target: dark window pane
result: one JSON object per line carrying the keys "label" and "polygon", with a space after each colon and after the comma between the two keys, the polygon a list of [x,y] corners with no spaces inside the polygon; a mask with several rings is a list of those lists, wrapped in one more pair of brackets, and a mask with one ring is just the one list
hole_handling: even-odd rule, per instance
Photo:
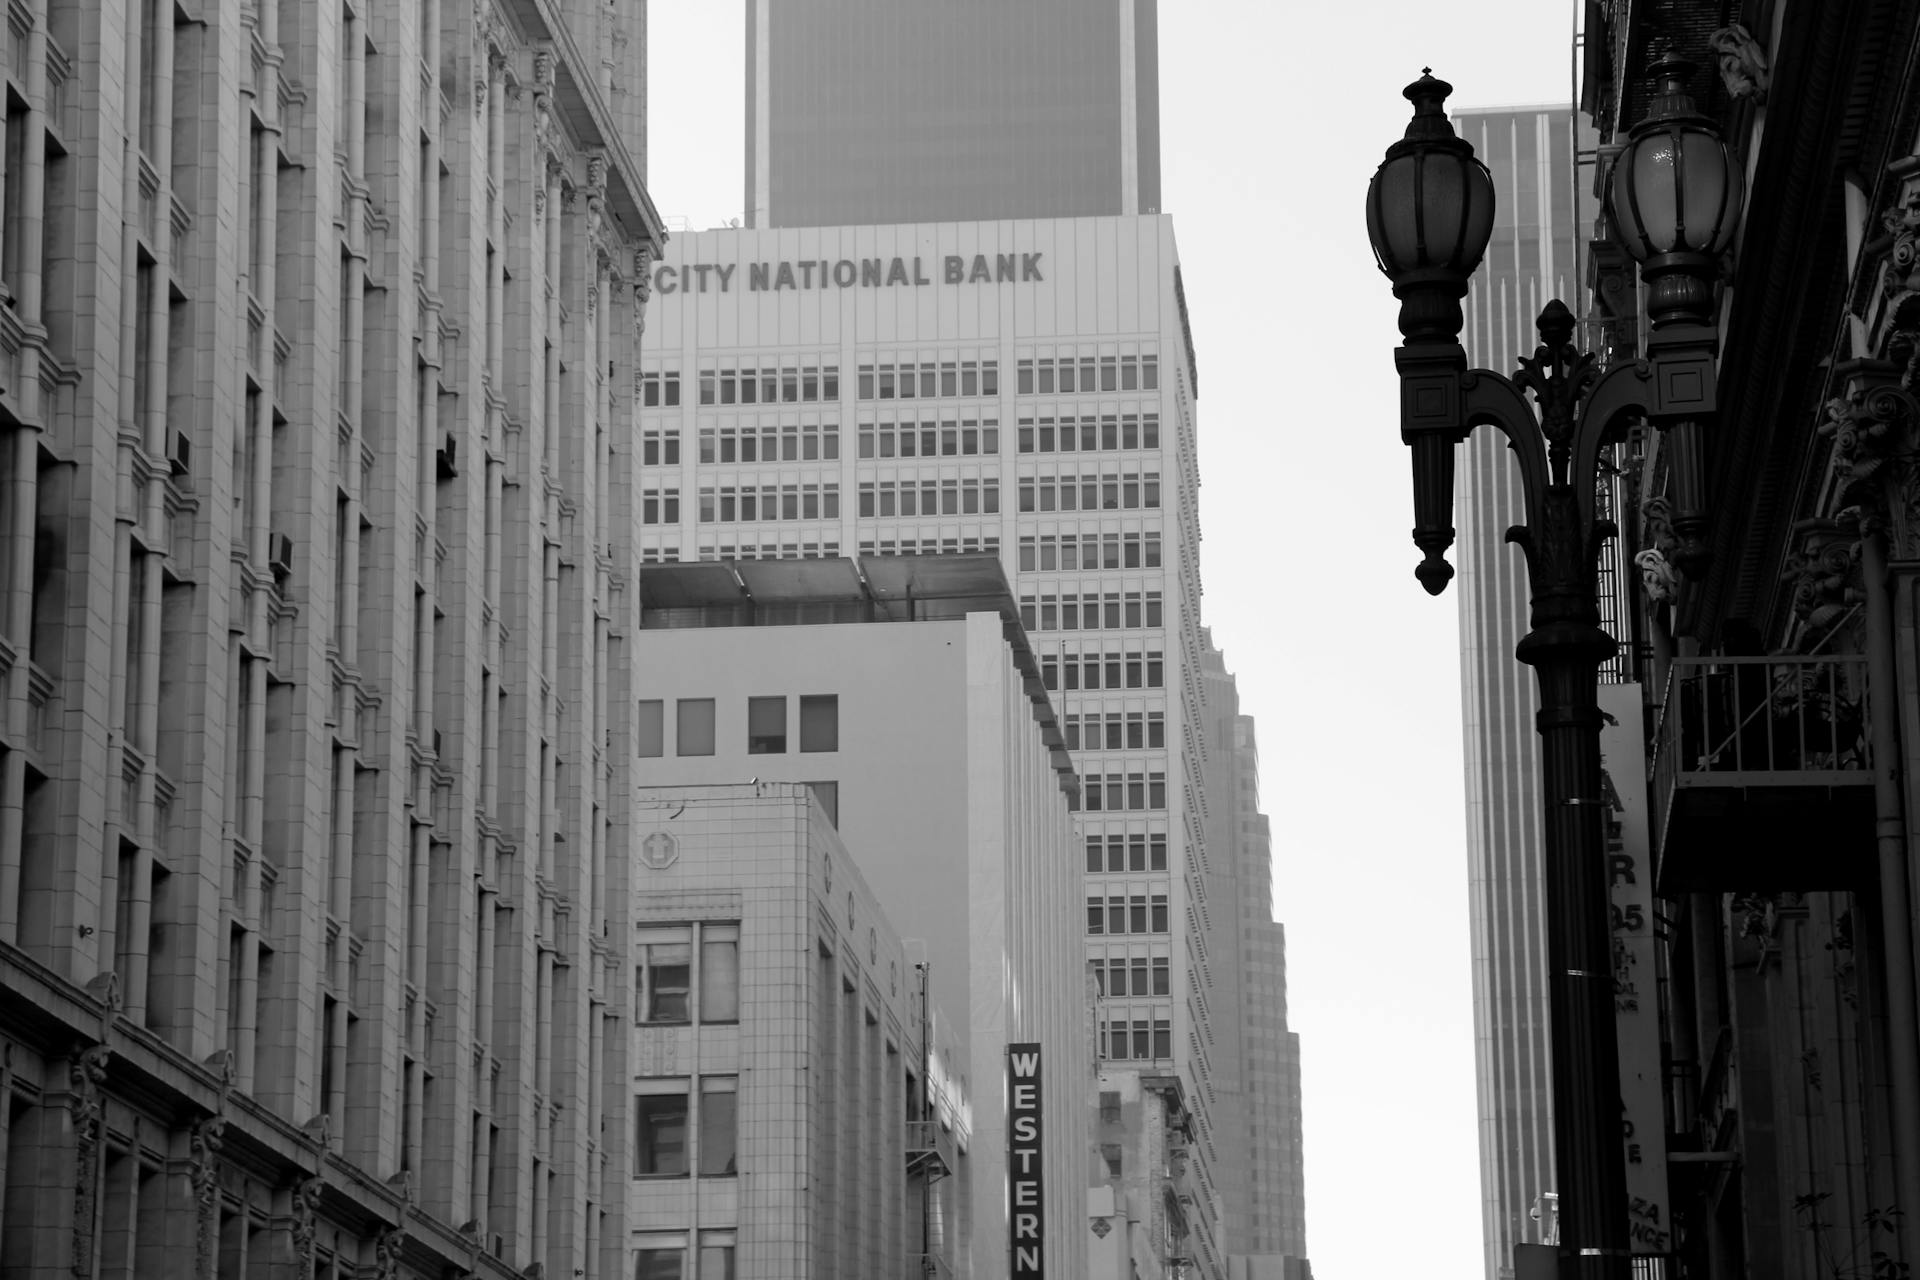
{"label": "dark window pane", "polygon": [[799,700],[800,710],[799,748],[801,752],[832,752],[838,750],[838,695],[802,695]]}
{"label": "dark window pane", "polygon": [[684,1250],[677,1248],[644,1248],[639,1249],[634,1280],[683,1280],[682,1264]]}
{"label": "dark window pane", "polygon": [[688,1171],[687,1128],[688,1122],[688,1098],[683,1094],[643,1095],[636,1099],[636,1173],[643,1175],[685,1175]]}
{"label": "dark window pane", "polygon": [[714,699],[678,699],[676,709],[676,753],[680,756],[709,756],[714,754]]}
{"label": "dark window pane", "polygon": [[684,1022],[688,1020],[691,947],[685,943],[647,944],[643,949],[643,983],[641,1016],[643,1022]]}
{"label": "dark window pane", "polygon": [[736,1093],[729,1089],[717,1089],[703,1083],[700,1102],[700,1175],[705,1176],[733,1175],[736,1171]]}
{"label": "dark window pane", "polygon": [[640,700],[638,704],[638,755],[642,757],[661,757],[664,753],[664,705],[662,700]]}
{"label": "dark window pane", "polygon": [[749,697],[748,702],[748,754],[784,753],[787,749],[786,737],[787,700],[784,696],[774,697]]}

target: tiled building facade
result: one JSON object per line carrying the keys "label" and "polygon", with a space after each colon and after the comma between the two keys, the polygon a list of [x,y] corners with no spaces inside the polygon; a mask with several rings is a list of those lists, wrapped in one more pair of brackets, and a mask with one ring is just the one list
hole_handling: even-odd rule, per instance
{"label": "tiled building facade", "polygon": [[0,725],[0,1269],[10,1276],[511,1275],[624,1275],[627,961],[606,919],[625,899],[634,731],[624,651],[636,623],[634,454],[626,431],[646,261],[661,237],[641,183],[643,27],[634,9],[460,0],[167,4],[33,0],[9,14],[0,319],[0,521],[6,714]]}
{"label": "tiled building facade", "polygon": [[[946,1275],[968,1219],[970,1113],[955,1070],[959,1047],[925,1006],[925,967],[896,932],[813,792],[805,783],[745,782],[728,785],[645,787],[637,800],[644,852],[635,869],[631,924],[634,962],[635,1177],[630,1186],[637,1280],[799,1280],[803,1277],[900,1278],[929,1260]],[[927,1072],[923,1046],[932,1036],[937,1048]]]}

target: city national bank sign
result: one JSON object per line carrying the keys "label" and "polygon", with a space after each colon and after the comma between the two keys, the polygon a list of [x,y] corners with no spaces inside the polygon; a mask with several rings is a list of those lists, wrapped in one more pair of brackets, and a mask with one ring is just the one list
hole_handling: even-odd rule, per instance
{"label": "city national bank sign", "polygon": [[[946,255],[932,260],[921,256],[859,259],[759,261],[745,264],[744,288],[748,291],[913,287],[932,285],[937,281],[929,274],[930,264],[937,264],[940,284],[994,284],[1043,282],[1042,252]],[[658,294],[730,292],[740,280],[739,263],[694,263],[678,265],[662,264],[655,269],[652,286]]]}

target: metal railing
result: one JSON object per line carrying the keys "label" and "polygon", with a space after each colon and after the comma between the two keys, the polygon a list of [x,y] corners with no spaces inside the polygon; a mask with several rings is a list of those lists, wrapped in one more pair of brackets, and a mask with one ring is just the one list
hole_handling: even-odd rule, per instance
{"label": "metal railing", "polygon": [[1674,658],[1660,715],[1650,772],[1656,796],[1665,798],[1678,786],[1806,785],[1871,783],[1871,754],[1866,692],[1867,670],[1865,656]]}
{"label": "metal railing", "polygon": [[951,1133],[934,1120],[906,1121],[905,1144],[909,1174],[922,1174],[932,1180],[951,1174],[955,1167],[954,1141]]}

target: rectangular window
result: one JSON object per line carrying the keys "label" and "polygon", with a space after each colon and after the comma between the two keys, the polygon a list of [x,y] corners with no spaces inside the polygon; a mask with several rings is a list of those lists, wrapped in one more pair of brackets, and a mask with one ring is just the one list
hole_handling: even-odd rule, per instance
{"label": "rectangular window", "polygon": [[1152,995],[1170,995],[1170,971],[1169,960],[1164,957],[1157,957],[1152,960]]}
{"label": "rectangular window", "polygon": [[688,1173],[688,1096],[681,1093],[636,1096],[636,1146],[635,1171],[637,1176],[681,1176]]}
{"label": "rectangular window", "polygon": [[736,1173],[737,1141],[735,1077],[701,1080],[699,1124],[699,1172],[701,1176],[730,1176]]}
{"label": "rectangular window", "polygon": [[800,702],[799,748],[801,752],[834,752],[838,750],[838,695],[801,695]]}
{"label": "rectangular window", "polygon": [[638,704],[638,756],[643,757],[660,757],[664,755],[664,707],[662,699],[641,700]]}
{"label": "rectangular window", "polygon": [[729,1233],[717,1233],[703,1232],[700,1237],[698,1272],[696,1280],[735,1280],[735,1238]]}
{"label": "rectangular window", "polygon": [[678,699],[676,705],[676,755],[681,756],[712,756],[715,751],[715,704],[712,698]]}
{"label": "rectangular window", "polygon": [[770,754],[785,753],[787,749],[787,699],[783,696],[770,697],[749,697],[748,702],[748,754]]}
{"label": "rectangular window", "polygon": [[733,1023],[739,1020],[739,925],[702,924],[700,931],[699,1012],[701,1023]]}
{"label": "rectangular window", "polygon": [[684,1023],[688,1021],[691,947],[683,929],[679,940],[654,941],[638,944],[635,990],[636,998],[635,1020],[639,1023]]}
{"label": "rectangular window", "polygon": [[683,1268],[686,1249],[676,1240],[671,1244],[654,1243],[643,1235],[638,1252],[634,1280],[685,1280]]}
{"label": "rectangular window", "polygon": [[1163,894],[1155,894],[1152,900],[1152,924],[1151,931],[1155,933],[1165,933],[1169,931],[1169,909],[1167,896]]}
{"label": "rectangular window", "polygon": [[1105,915],[1102,901],[1098,898],[1090,898],[1087,902],[1087,934],[1097,935],[1105,933],[1104,924]]}

